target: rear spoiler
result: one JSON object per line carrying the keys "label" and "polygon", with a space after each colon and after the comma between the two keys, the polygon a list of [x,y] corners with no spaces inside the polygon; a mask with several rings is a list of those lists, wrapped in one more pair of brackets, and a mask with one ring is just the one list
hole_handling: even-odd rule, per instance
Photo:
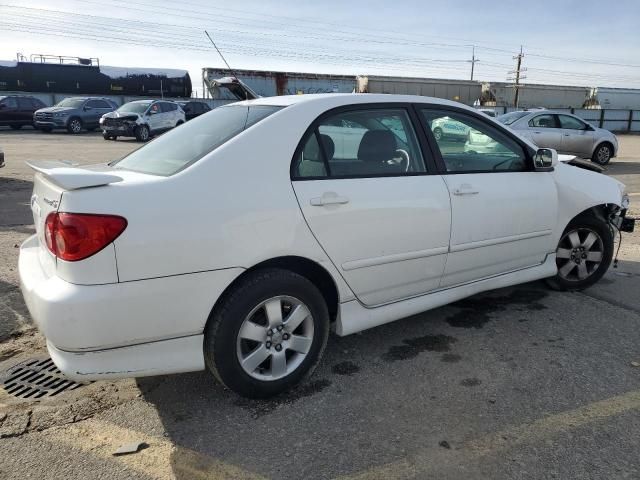
{"label": "rear spoiler", "polygon": [[73,165],[73,164],[60,161],[42,160],[26,162],[29,167],[45,176],[49,181],[66,190],[74,190],[105,185],[122,181],[122,177],[115,175],[91,170]]}

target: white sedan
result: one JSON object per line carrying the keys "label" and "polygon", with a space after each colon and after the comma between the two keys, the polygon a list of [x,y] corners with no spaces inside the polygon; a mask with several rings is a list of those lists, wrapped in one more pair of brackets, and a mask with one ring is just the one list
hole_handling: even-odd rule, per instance
{"label": "white sedan", "polygon": [[[37,233],[21,246],[19,264],[22,290],[31,315],[47,339],[49,352],[56,365],[72,379],[91,380],[209,370],[224,385],[247,397],[264,397],[280,393],[310,375],[320,359],[331,330],[341,337],[456,301],[485,290],[546,278],[557,289],[582,289],[600,280],[613,259],[613,228],[633,229],[632,221],[623,218],[628,201],[622,184],[607,176],[558,163],[556,151],[536,147],[499,123],[458,103],[423,97],[363,94],[325,94],[260,98],[214,109],[111,164],[82,168],[54,162],[32,163],[36,176],[31,204]],[[471,152],[437,138],[432,130],[453,120],[487,136],[502,147]]]}

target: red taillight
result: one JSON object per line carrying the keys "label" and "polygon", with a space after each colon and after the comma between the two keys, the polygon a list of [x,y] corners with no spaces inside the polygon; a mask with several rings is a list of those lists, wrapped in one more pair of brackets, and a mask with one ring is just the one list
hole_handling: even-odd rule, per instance
{"label": "red taillight", "polygon": [[68,261],[76,261],[84,259],[98,252],[116,239],[125,229],[127,225],[126,218],[110,215],[63,213],[52,212],[47,216],[45,224],[45,241],[50,251],[60,259]]}

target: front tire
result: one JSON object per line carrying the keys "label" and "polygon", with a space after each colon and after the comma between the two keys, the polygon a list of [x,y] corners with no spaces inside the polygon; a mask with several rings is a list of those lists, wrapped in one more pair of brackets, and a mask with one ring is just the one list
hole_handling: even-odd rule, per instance
{"label": "front tire", "polygon": [[82,130],[83,126],[82,121],[78,118],[72,118],[69,122],[67,126],[67,129],[69,133],[74,134],[79,134]]}
{"label": "front tire", "polygon": [[286,391],[310,375],[318,364],[327,342],[329,331],[329,316],[327,306],[322,295],[315,285],[306,278],[291,271],[279,269],[266,269],[251,273],[223,298],[210,316],[205,331],[204,350],[207,367],[223,385],[241,395],[250,398],[266,398]]}
{"label": "front tire", "polygon": [[613,153],[611,146],[605,143],[603,143],[597,147],[592,156],[592,160],[593,162],[603,166],[609,163]]}
{"label": "front tire", "polygon": [[557,275],[546,280],[553,289],[564,291],[573,291],[582,290],[593,285],[605,274],[611,263],[613,255],[614,245],[613,233],[609,225],[602,219],[592,216],[583,216],[572,221],[563,233],[556,251],[556,262],[558,269]]}
{"label": "front tire", "polygon": [[145,125],[139,125],[135,130],[135,134],[136,140],[142,142],[146,142],[149,140],[150,134],[149,128]]}

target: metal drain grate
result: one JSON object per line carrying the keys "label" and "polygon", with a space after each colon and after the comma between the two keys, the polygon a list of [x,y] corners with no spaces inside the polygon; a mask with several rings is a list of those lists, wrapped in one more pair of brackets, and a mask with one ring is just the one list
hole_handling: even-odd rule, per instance
{"label": "metal drain grate", "polygon": [[45,397],[53,397],[63,392],[77,389],[85,384],[75,382],[66,378],[55,365],[51,359],[47,357],[33,358],[20,363],[0,374],[0,378],[3,388],[7,393],[19,398],[28,399],[39,399]]}

